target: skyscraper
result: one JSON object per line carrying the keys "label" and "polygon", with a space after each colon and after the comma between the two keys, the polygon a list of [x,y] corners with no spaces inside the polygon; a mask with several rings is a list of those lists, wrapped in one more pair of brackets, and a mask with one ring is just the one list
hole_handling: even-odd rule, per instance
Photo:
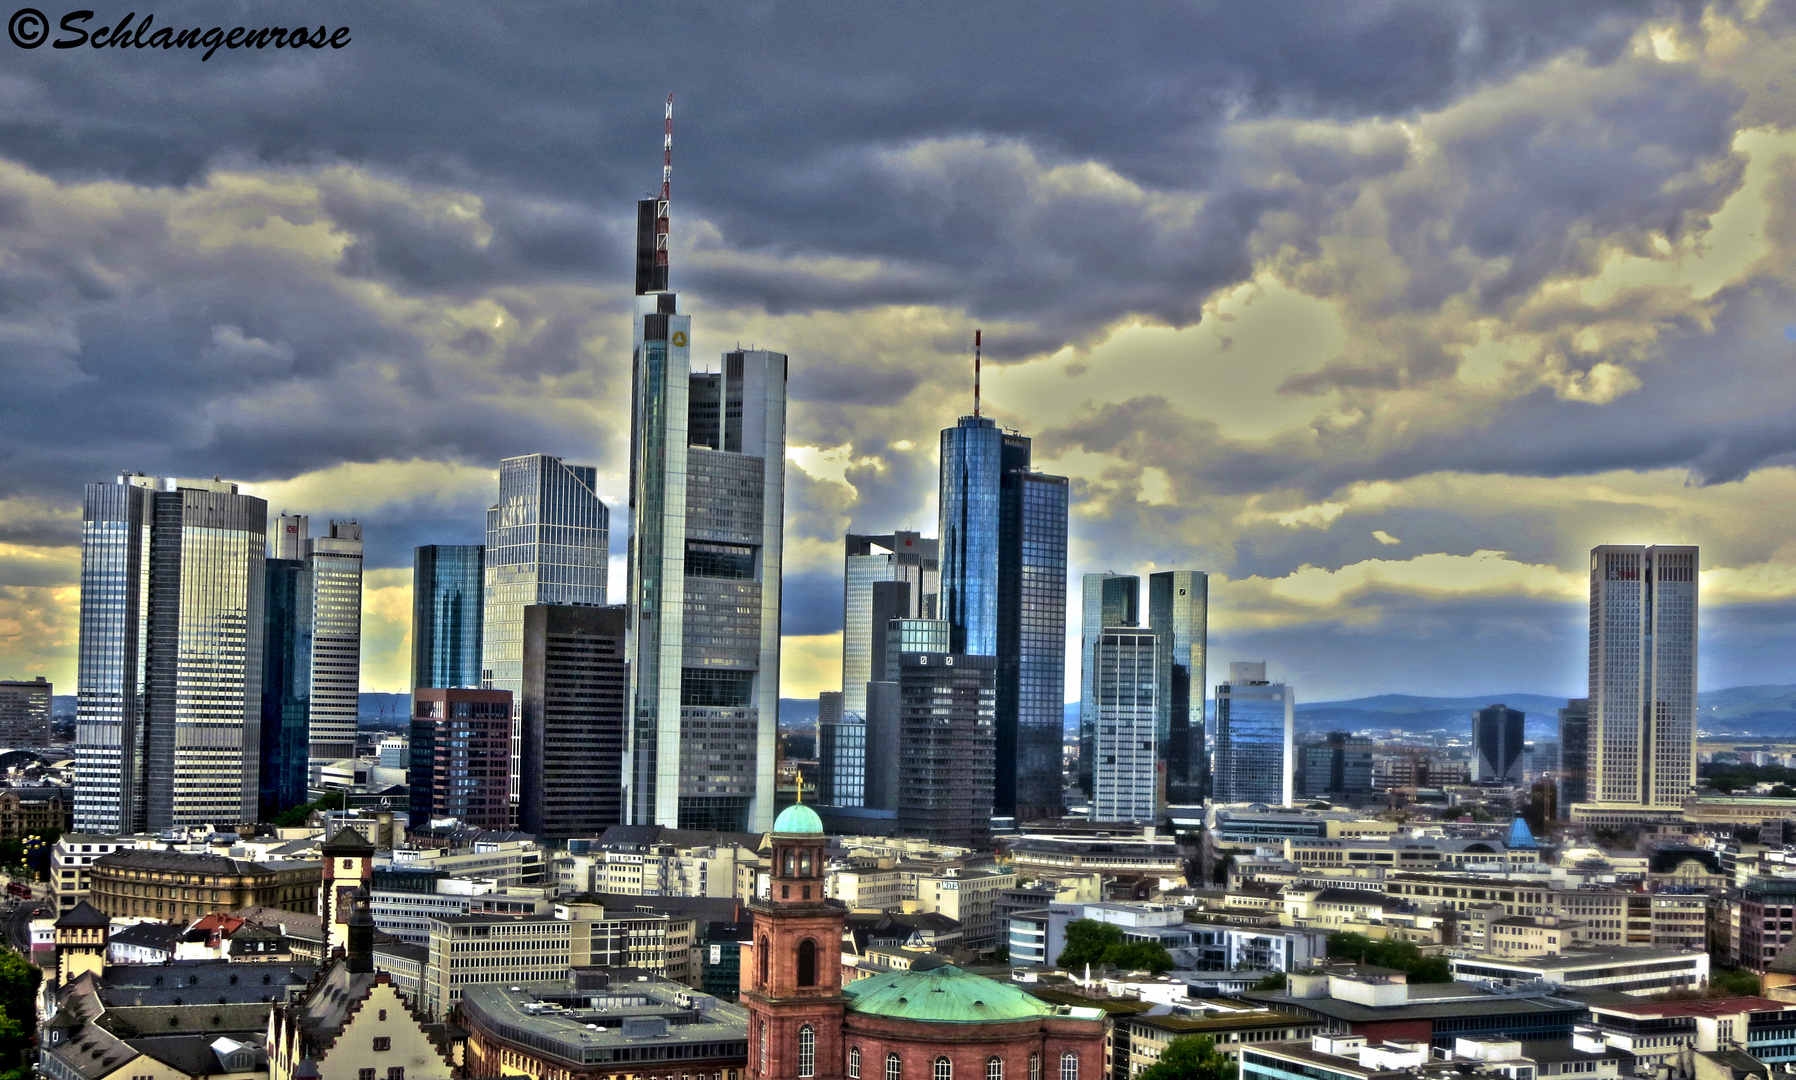
{"label": "skyscraper", "polygon": [[690,354],[691,324],[667,286],[668,208],[665,190],[661,199],[639,203],[637,282],[632,388],[630,602],[632,634],[632,720],[626,772],[631,822],[687,828],[764,831],[773,823],[777,729],[787,356],[764,350],[737,350],[724,354],[719,371],[693,371]]}
{"label": "skyscraper", "polygon": [[525,607],[523,629],[522,754],[518,827],[539,837],[557,839],[596,835],[608,827],[623,824],[623,762],[627,723],[626,610],[620,606],[532,605]]}
{"label": "skyscraper", "polygon": [[1150,629],[1133,627],[1111,627],[1099,634],[1094,649],[1095,758],[1093,773],[1092,820],[1106,822],[1151,822],[1156,820],[1162,764],[1156,730],[1158,707],[1158,638]]}
{"label": "skyscraper", "polygon": [[363,553],[361,526],[355,523],[331,521],[326,534],[306,541],[306,559],[313,584],[313,670],[310,695],[309,752],[311,770],[319,770],[329,763],[354,757],[356,728],[359,712]]}
{"label": "skyscraper", "polygon": [[1207,617],[1208,577],[1204,572],[1179,570],[1152,573],[1148,582],[1148,626],[1160,637],[1157,730],[1165,772],[1165,799],[1172,804],[1200,804],[1206,794],[1208,771],[1205,719],[1205,690],[1207,683]]}
{"label": "skyscraper", "polygon": [[1139,625],[1139,577],[1105,572],[1084,574],[1082,582],[1081,633],[1080,644],[1081,666],[1081,686],[1079,720],[1080,754],[1078,770],[1078,786],[1089,798],[1093,792],[1093,763],[1095,759],[1098,706],[1095,681],[1098,668],[1095,658],[1095,651],[1104,629],[1110,627],[1133,627]]}
{"label": "skyscraper", "polygon": [[1525,713],[1497,703],[1473,714],[1474,780],[1481,782],[1522,783],[1524,778]]}
{"label": "skyscraper", "polygon": [[259,786],[259,820],[266,821],[306,801],[309,767],[310,698],[312,678],[313,592],[312,575],[305,560],[270,557],[265,560],[265,580]]}
{"label": "skyscraper", "polygon": [[0,680],[0,746],[11,749],[48,746],[50,741],[53,685],[42,675],[33,680]]}
{"label": "skyscraper", "polygon": [[1565,708],[1559,710],[1559,754],[1557,784],[1557,802],[1559,817],[1569,819],[1572,804],[1588,802],[1588,780],[1590,703],[1588,699],[1569,699]]}
{"label": "skyscraper", "polygon": [[1324,797],[1356,803],[1373,795],[1373,742],[1367,737],[1355,736],[1343,731],[1330,731],[1322,741],[1305,744],[1298,748],[1296,791],[1298,797]]}
{"label": "skyscraper", "polygon": [[1590,802],[1678,807],[1695,784],[1698,547],[1603,545],[1591,552],[1589,655],[1589,798]]}
{"label": "skyscraper", "polygon": [[996,659],[985,656],[904,651],[898,655],[897,670],[901,751],[898,761],[897,823],[900,834],[925,838],[937,843],[978,848],[989,843],[995,768]]}
{"label": "skyscraper", "polygon": [[[551,455],[531,454],[501,461],[499,502],[487,511],[481,634],[481,686],[510,692],[514,711],[521,707],[524,607],[535,604],[602,605],[606,604],[609,543],[608,511],[596,493],[597,468],[569,464]],[[522,768],[522,730],[514,715],[511,768],[513,801],[518,798],[518,777]]]}
{"label": "skyscraper", "polygon": [[910,586],[908,600],[901,617],[936,617],[933,611],[939,589],[939,540],[925,539],[915,532],[900,531],[887,535],[846,534],[844,563],[843,708],[844,716],[865,716],[865,690],[873,665],[873,631],[875,616],[872,604],[872,586],[879,582],[903,582]]}
{"label": "skyscraper", "polygon": [[1294,695],[1291,686],[1268,682],[1265,662],[1231,662],[1229,682],[1216,687],[1217,717],[1213,775],[1214,801],[1221,803],[1263,803],[1273,805],[1290,805],[1294,797],[1293,767]]}
{"label": "skyscraper", "polygon": [[510,822],[510,753],[513,707],[510,692],[487,689],[453,689],[417,688],[412,695],[411,754],[408,777],[413,825],[422,826],[432,818],[454,818],[473,828],[506,829]]}
{"label": "skyscraper", "polygon": [[951,625],[954,651],[997,657],[995,813],[1027,819],[1060,815],[1062,808],[1061,738],[1065,681],[1065,617],[1068,491],[1067,478],[1031,472],[1031,439],[999,430],[989,417],[965,416],[941,433],[941,467],[939,495],[941,571],[940,615]]}
{"label": "skyscraper", "polygon": [[[843,693],[836,691],[824,691],[819,694],[817,735],[818,777],[818,801],[825,805],[840,807],[860,807],[865,803],[866,731],[865,714],[850,717],[843,714]],[[863,700],[866,685],[863,681]]]}
{"label": "skyscraper", "polygon": [[484,561],[484,545],[426,545],[415,548],[414,567],[412,638],[412,687],[465,688],[481,685]]}
{"label": "skyscraper", "polygon": [[267,509],[264,500],[238,493],[235,483],[122,475],[114,482],[87,485],[83,513],[75,800],[75,829],[99,833],[157,830],[175,825],[250,822],[257,812]]}

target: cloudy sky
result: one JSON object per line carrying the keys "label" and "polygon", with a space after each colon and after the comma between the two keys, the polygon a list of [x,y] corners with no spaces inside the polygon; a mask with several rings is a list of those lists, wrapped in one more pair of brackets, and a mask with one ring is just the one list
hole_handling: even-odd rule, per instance
{"label": "cloudy sky", "polygon": [[[1074,478],[1073,574],[1094,570],[1204,569],[1212,573],[1212,661],[1264,658],[1308,700],[1378,693],[1583,692],[1584,563],[1593,543],[1701,544],[1704,688],[1796,679],[1796,5],[1384,1],[1357,3],[483,5],[270,3],[156,8],[157,25],[348,24],[348,47],[252,52],[0,48],[0,678],[46,674],[73,691],[81,485],[125,471],[236,478],[279,510],[360,519],[370,540],[364,688],[405,691],[411,548],[422,542],[477,542],[501,456],[542,451],[598,466],[608,503],[625,495],[632,204],[658,181],[662,99],[676,94],[674,283],[694,317],[696,357],[751,343],[792,355],[784,695],[809,696],[839,681],[840,534],[934,526],[936,431],[969,408],[971,329],[985,328],[988,411],[1034,438],[1038,463]],[[117,4],[84,25],[97,30],[132,9]]]}

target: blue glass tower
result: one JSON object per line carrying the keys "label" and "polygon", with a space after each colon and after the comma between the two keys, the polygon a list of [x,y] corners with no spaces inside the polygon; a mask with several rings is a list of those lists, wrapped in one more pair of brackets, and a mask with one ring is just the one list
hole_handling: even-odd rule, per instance
{"label": "blue glass tower", "polygon": [[1058,816],[1062,808],[1061,734],[1065,676],[1064,663],[1068,480],[1031,471],[1031,439],[999,430],[989,417],[965,416],[941,434],[940,520],[941,614],[951,627],[950,651],[997,657],[994,813],[1028,819]]}
{"label": "blue glass tower", "polygon": [[310,687],[313,664],[313,582],[306,560],[269,558],[265,562],[265,593],[261,699],[260,770],[258,798],[259,820],[266,821],[306,801],[309,754]]}
{"label": "blue glass tower", "polygon": [[481,684],[481,659],[483,619],[483,575],[484,545],[424,545],[414,549],[412,688],[478,688]]}

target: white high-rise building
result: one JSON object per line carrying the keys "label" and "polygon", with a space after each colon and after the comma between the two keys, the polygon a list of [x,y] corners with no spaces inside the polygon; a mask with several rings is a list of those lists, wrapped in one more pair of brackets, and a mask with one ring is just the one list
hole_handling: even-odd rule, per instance
{"label": "white high-rise building", "polygon": [[939,542],[914,532],[899,531],[888,535],[845,535],[842,715],[865,718],[867,684],[873,671],[874,623],[879,614],[874,611],[872,586],[878,582],[903,582],[909,585],[903,611],[885,614],[887,618],[934,618],[939,584]]}
{"label": "white high-rise building", "polygon": [[1135,627],[1111,627],[1102,631],[1093,647],[1093,700],[1095,715],[1092,820],[1103,822],[1153,822],[1160,802],[1161,772],[1156,719],[1158,707],[1158,636],[1150,629]]}
{"label": "white high-rise building", "polygon": [[1681,805],[1695,784],[1698,602],[1697,597],[1698,547],[1606,545],[1592,549],[1590,585],[1588,797],[1595,803],[1672,807]]}
{"label": "white high-rise building", "polygon": [[630,596],[632,713],[625,769],[629,821],[683,828],[764,832],[773,822],[778,718],[787,374],[786,354],[755,349],[726,352],[716,371],[695,370],[690,353],[691,322],[666,284],[667,199],[640,203],[632,399]]}
{"label": "white high-rise building", "polygon": [[258,797],[267,506],[229,482],[129,476],[87,486],[83,513],[74,825],[82,833],[121,833],[209,823],[222,825],[255,821]]}
{"label": "white high-rise building", "polygon": [[314,775],[330,763],[354,757],[359,704],[359,684],[362,608],[363,542],[359,523],[332,521],[325,536],[306,539],[306,557],[313,587],[312,674],[309,713],[309,766]]}

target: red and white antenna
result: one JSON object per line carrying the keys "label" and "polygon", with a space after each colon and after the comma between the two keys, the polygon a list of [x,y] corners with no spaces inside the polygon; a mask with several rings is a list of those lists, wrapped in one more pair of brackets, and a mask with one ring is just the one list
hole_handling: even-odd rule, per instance
{"label": "red and white antenna", "polygon": [[668,263],[668,246],[670,229],[669,208],[671,197],[673,97],[670,92],[667,99],[665,112],[663,177],[658,201],[654,258],[656,267],[666,267]]}
{"label": "red and white antenna", "polygon": [[974,407],[973,414],[976,419],[981,415],[980,408],[981,402],[980,398],[981,390],[980,384],[981,380],[981,348],[982,330],[975,329],[975,364]]}

